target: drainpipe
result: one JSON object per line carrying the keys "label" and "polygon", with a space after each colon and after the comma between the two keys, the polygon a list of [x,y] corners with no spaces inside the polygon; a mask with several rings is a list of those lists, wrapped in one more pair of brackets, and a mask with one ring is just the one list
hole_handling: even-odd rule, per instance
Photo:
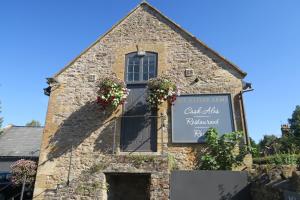
{"label": "drainpipe", "polygon": [[242,111],[243,129],[244,127],[245,137],[245,143],[249,148],[251,144],[250,142],[250,139],[248,131],[248,127],[247,123],[246,114],[244,103],[243,96],[244,93],[253,91],[255,89],[253,89],[251,84],[249,83],[244,82],[243,84],[244,84],[243,90],[240,93],[240,103]]}
{"label": "drainpipe", "polygon": [[73,150],[73,146],[72,144],[70,155],[69,166],[68,173],[67,182],[67,186],[69,186],[70,182],[70,176],[71,172],[72,160]]}

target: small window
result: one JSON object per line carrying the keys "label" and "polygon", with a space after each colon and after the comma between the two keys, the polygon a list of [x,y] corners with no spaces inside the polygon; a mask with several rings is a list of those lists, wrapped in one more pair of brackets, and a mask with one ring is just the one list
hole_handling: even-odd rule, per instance
{"label": "small window", "polygon": [[144,55],[140,56],[136,53],[132,53],[127,55],[126,60],[126,72],[125,76],[126,80],[127,83],[134,82],[145,82],[152,78],[156,77],[157,71],[157,54],[148,52]]}

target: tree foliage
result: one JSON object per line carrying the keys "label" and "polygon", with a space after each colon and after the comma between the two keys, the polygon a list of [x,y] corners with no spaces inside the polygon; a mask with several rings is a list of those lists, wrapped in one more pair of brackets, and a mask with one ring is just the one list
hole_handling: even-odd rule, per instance
{"label": "tree foliage", "polygon": [[292,134],[290,135],[285,135],[280,138],[279,138],[274,135],[265,135],[263,139],[259,142],[258,146],[259,146],[260,155],[265,156],[273,155],[278,154],[285,153],[283,154],[292,153],[299,153],[300,149],[299,150],[300,138],[295,136]]}
{"label": "tree foliage", "polygon": [[260,143],[259,145],[261,149],[261,151],[264,156],[277,154],[280,153],[299,153],[300,151],[300,106],[296,106],[295,110],[293,112],[292,116],[288,121],[290,125],[290,134],[286,134],[279,138],[273,135],[266,135]]}
{"label": "tree foliage", "polygon": [[280,152],[283,153],[299,153],[300,151],[300,137],[297,137],[292,134],[288,135],[286,135],[282,136],[279,140],[281,146],[280,147]]}
{"label": "tree foliage", "polygon": [[15,162],[15,163],[11,165],[12,177],[12,181],[15,185],[19,185],[23,183],[25,178],[26,181],[26,184],[33,185],[33,182],[34,184],[37,169],[37,165],[35,161],[22,159]]}
{"label": "tree foliage", "polygon": [[[255,157],[264,156],[268,156],[278,154],[296,154],[300,153],[300,106],[298,105],[293,112],[292,116],[288,121],[290,125],[290,129],[289,134],[285,134],[280,138],[279,138],[274,135],[264,135],[263,139],[260,141],[257,147],[258,151],[258,153]],[[255,146],[253,143],[251,146]]]}
{"label": "tree foliage", "polygon": [[290,124],[290,128],[292,133],[293,133],[294,136],[299,137],[300,137],[300,106],[298,105],[293,112],[292,117],[288,120]]}
{"label": "tree foliage", "polygon": [[33,127],[40,127],[41,125],[41,123],[40,122],[36,120],[33,120],[31,121],[25,124],[27,125],[24,126]]}
{"label": "tree foliage", "polygon": [[205,135],[206,141],[209,148],[209,153],[201,157],[200,169],[205,170],[231,170],[235,167],[242,163],[243,159],[247,152],[245,146],[241,143],[243,135],[241,132],[234,132],[225,134],[220,137],[216,129],[209,129]]}
{"label": "tree foliage", "polygon": [[280,148],[281,144],[280,146],[279,138],[278,138],[274,135],[264,135],[263,139],[259,142],[259,147],[261,154],[265,155],[263,156],[274,154],[279,152]]}
{"label": "tree foliage", "polygon": [[250,137],[250,143],[252,151],[252,156],[255,157],[259,157],[260,153],[259,154],[260,150],[260,146]]}

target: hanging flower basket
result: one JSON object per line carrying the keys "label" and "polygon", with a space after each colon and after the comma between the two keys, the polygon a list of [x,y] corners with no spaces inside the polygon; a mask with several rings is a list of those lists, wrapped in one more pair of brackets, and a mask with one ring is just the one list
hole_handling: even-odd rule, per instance
{"label": "hanging flower basket", "polygon": [[125,83],[121,80],[115,77],[107,77],[100,81],[98,85],[97,98],[97,103],[102,106],[103,109],[107,109],[110,108],[115,109],[120,105],[124,103],[127,97],[129,92],[125,85]]}
{"label": "hanging flower basket", "polygon": [[148,92],[147,101],[150,105],[152,107],[156,107],[166,101],[173,105],[176,99],[176,96],[179,96],[180,94],[179,90],[175,84],[171,82],[168,78],[164,77],[157,77],[159,78],[154,78],[149,80],[148,85]]}

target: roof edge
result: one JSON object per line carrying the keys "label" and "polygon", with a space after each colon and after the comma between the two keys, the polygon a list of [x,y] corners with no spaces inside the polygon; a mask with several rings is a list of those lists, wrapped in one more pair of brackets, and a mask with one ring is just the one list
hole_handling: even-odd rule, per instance
{"label": "roof edge", "polygon": [[168,21],[172,23],[175,27],[179,29],[195,40],[198,43],[208,50],[210,51],[226,63],[233,67],[244,79],[247,75],[247,73],[241,69],[236,65],[230,61],[225,58],[225,57],[221,55],[211,48],[207,46],[207,45],[192,34],[186,30],[182,28],[182,27],[166,16],[164,14],[154,7],[147,2],[143,1],[139,4],[133,9],[124,17],[120,20],[107,31],[99,37],[88,47],[84,50],[70,62],[66,65],[57,73],[53,76],[54,78],[61,74],[62,73],[71,65],[75,62],[85,53],[90,49],[95,46],[98,42],[108,34],[116,27],[120,24],[129,16],[136,10],[143,5],[147,5],[148,6]]}
{"label": "roof edge", "polygon": [[23,125],[25,126],[19,125],[12,125],[7,128],[12,128],[16,127],[17,128],[44,128],[44,126],[27,126]]}
{"label": "roof edge", "polygon": [[15,126],[14,124],[9,124],[2,129],[3,130],[7,130]]}
{"label": "roof edge", "polygon": [[194,35],[183,28],[178,24],[171,19],[165,15],[160,11],[147,2],[142,2],[141,5],[144,4],[148,6],[152,9],[156,11],[158,13],[164,18],[170,22],[179,29],[191,37],[197,42],[203,46],[214,54],[225,62],[230,65],[237,71],[241,74],[243,78],[248,74],[241,69],[235,64],[228,60],[223,56],[218,53],[207,45],[202,41],[200,40],[195,36]]}
{"label": "roof edge", "polygon": [[1,130],[3,130],[3,134],[0,135],[1,136],[7,134],[7,131],[8,133],[11,129],[16,128],[38,128],[43,129],[46,127],[44,126],[21,126],[13,125],[9,125],[5,127]]}
{"label": "roof edge", "polygon": [[150,5],[148,3],[143,1],[139,4],[133,9],[124,17],[120,20],[107,31],[99,37],[97,38],[95,42],[94,42],[88,47],[84,50],[70,62],[62,69],[53,76],[53,78],[55,78],[63,72],[71,65],[75,62],[85,53],[90,49],[96,45],[99,41],[107,35],[116,27],[120,24],[130,15],[136,10],[144,4]]}

